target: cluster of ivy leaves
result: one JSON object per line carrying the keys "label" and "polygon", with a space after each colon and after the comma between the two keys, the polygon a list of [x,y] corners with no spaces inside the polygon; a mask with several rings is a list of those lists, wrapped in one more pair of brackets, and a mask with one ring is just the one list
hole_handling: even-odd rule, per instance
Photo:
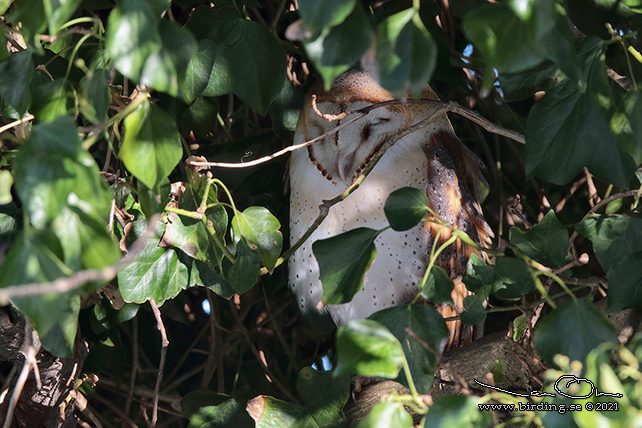
{"label": "cluster of ivy leaves", "polygon": [[[293,86],[301,63],[329,85],[336,76],[361,61],[376,65],[382,85],[400,97],[419,93],[431,80],[446,99],[475,98],[477,110],[497,123],[525,133],[525,150],[494,140],[494,158],[484,154],[492,174],[486,212],[506,250],[491,253],[493,264],[473,256],[464,282],[474,294],[466,298],[462,322],[472,325],[483,321],[492,310],[509,304],[529,309],[545,302],[549,309],[535,327],[534,344],[539,355],[553,368],[572,370],[557,354],[584,362],[583,376],[591,376],[599,390],[623,393],[618,414],[531,415],[537,425],[544,418],[562,418],[564,424],[630,423],[640,415],[642,395],[638,389],[640,349],[637,339],[627,348],[617,345],[617,332],[605,313],[592,302],[598,288],[568,285],[574,281],[606,276],[606,312],[642,308],[642,218],[635,197],[615,198],[600,215],[590,211],[588,190],[581,190],[561,213],[547,209],[564,199],[586,168],[595,178],[602,198],[640,187],[642,180],[642,100],[637,82],[642,76],[642,51],[637,33],[642,27],[642,8],[637,1],[521,0],[454,2],[447,11],[436,1],[299,0],[296,11],[289,1],[227,0],[214,3],[192,0],[82,0],[18,2],[0,1],[3,23],[0,35],[0,115],[4,124],[27,118],[3,132],[0,147],[0,236],[4,257],[0,271],[0,287],[7,288],[12,303],[31,320],[47,351],[64,358],[74,355],[79,335],[95,344],[87,364],[96,370],[109,354],[109,344],[131,343],[119,327],[148,319],[143,303],[152,300],[169,316],[189,325],[186,308],[206,299],[205,287],[218,297],[209,299],[221,325],[236,328],[224,300],[250,295],[241,305],[262,308],[257,294],[276,304],[285,296],[283,232],[288,213],[281,191],[283,160],[238,174],[216,167],[208,174],[183,163],[192,154],[234,163],[288,146],[304,89]],[[245,364],[245,349],[231,333],[226,344],[241,363],[219,377],[235,387],[201,392],[198,384],[184,383],[174,392],[182,397],[183,413],[195,425],[252,424],[244,408],[249,397],[264,410],[255,420],[257,426],[345,424],[342,408],[348,399],[350,374],[399,379],[413,394],[381,403],[363,423],[367,426],[412,426],[403,405],[416,405],[424,425],[452,424],[454,419],[485,425],[488,417],[476,407],[489,398],[444,396],[425,409],[416,394],[429,393],[438,359],[434,352],[447,334],[443,318],[429,306],[411,304],[380,311],[368,319],[349,323],[337,331],[335,371],[325,372],[304,368],[293,375],[280,374],[300,402],[284,401],[284,392],[262,382],[262,372]],[[349,301],[360,288],[366,270],[377,255],[374,240],[381,231],[362,228],[314,244],[327,305]],[[403,188],[388,199],[385,212],[393,230],[405,231],[424,219],[429,208],[423,192]],[[498,207],[504,202],[503,192],[525,193],[525,214],[540,221],[527,231],[514,227],[505,235]],[[449,301],[453,284],[443,270],[433,266],[420,285],[421,296],[436,303]],[[74,289],[43,294],[15,291],[88,271],[104,273]],[[580,235],[574,242],[598,261],[586,266],[573,263],[570,235]],[[472,140],[480,132],[461,122],[454,124],[463,140]],[[300,330],[290,330],[289,338],[305,348]],[[235,391],[239,375],[248,383],[239,393]],[[169,329],[170,341],[179,339],[181,329]],[[103,372],[118,379],[117,369],[111,366]],[[546,94],[535,104],[532,96],[540,90]],[[310,354],[295,366],[310,364]],[[536,201],[545,199],[550,206],[538,207]],[[513,326],[528,325],[521,316]]]}

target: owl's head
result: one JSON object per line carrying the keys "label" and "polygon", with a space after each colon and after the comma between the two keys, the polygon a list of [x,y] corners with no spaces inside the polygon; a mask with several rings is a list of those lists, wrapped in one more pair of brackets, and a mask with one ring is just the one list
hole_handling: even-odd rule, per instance
{"label": "owl's head", "polygon": [[[328,136],[308,148],[308,152],[311,159],[327,179],[349,183],[360,173],[389,137],[393,136],[410,124],[410,115],[405,105],[398,104],[373,109],[364,117]],[[329,120],[318,114],[334,115],[357,110],[373,104],[395,99],[393,95],[384,89],[366,73],[352,70],[343,74],[335,80],[329,91],[325,91],[320,82],[313,86],[308,96],[297,127],[295,143],[311,140],[330,131],[353,118],[355,113],[338,120]],[[312,95],[315,95],[317,112],[312,106]]]}

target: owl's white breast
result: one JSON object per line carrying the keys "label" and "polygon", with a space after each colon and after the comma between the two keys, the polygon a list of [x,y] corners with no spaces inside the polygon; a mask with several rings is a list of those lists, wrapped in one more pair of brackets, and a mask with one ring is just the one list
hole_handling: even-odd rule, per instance
{"label": "owl's white breast", "polygon": [[[323,294],[317,261],[312,252],[312,243],[358,227],[380,229],[388,225],[383,209],[386,200],[391,192],[402,187],[410,186],[426,190],[427,159],[419,144],[417,133],[405,137],[388,150],[360,187],[342,202],[333,206],[327,217],[306,243],[294,253],[289,262],[289,284],[296,297],[299,308],[305,314],[315,309]],[[380,234],[376,240],[377,256],[365,277],[363,289],[356,294],[350,303],[326,306],[335,322],[340,324],[349,320],[366,318],[372,313],[387,307],[404,303],[416,290],[416,286],[425,272],[426,262],[425,256],[429,237],[422,229],[421,224],[408,231],[398,232],[390,229]],[[343,181],[337,177],[332,181],[325,178],[309,159],[307,151],[303,148],[292,155],[290,166],[290,241],[292,245],[301,237],[318,216],[319,208],[323,201],[333,198],[343,192],[351,183]]]}

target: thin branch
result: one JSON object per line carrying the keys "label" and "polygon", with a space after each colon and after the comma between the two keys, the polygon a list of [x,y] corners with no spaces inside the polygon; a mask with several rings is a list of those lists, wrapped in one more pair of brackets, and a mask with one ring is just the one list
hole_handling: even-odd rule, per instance
{"label": "thin branch", "polygon": [[208,301],[210,305],[209,320],[208,324],[211,334],[209,351],[201,383],[201,388],[207,388],[213,376],[214,372],[217,368],[218,353],[217,346],[216,315],[214,309],[214,292],[209,288],[206,289]]}
{"label": "thin branch", "polygon": [[525,144],[525,138],[523,134],[511,130],[500,126],[493,123],[476,112],[465,108],[453,101],[447,102],[448,103],[429,99],[407,100],[392,100],[374,104],[363,108],[342,113],[338,115],[322,114],[316,107],[316,101],[313,96],[313,107],[319,115],[327,120],[332,121],[342,119],[355,113],[356,116],[325,133],[315,138],[300,144],[289,146],[272,154],[252,161],[236,163],[187,161],[189,166],[203,167],[244,168],[255,166],[269,161],[279,157],[285,154],[311,145],[327,137],[336,133],[344,127],[362,118],[374,109],[394,105],[413,103],[432,104],[439,107],[438,111],[440,115],[447,112],[455,113],[477,124],[489,132],[506,137],[522,144]]}
{"label": "thin branch", "polygon": [[58,293],[64,293],[77,289],[88,282],[97,281],[108,281],[116,277],[118,270],[129,264],[134,262],[137,256],[143,249],[145,245],[153,234],[157,223],[160,219],[160,215],[155,215],[150,220],[145,234],[136,241],[127,255],[114,265],[108,266],[99,270],[93,269],[82,270],[69,277],[61,277],[49,282],[34,283],[30,283],[19,285],[13,285],[0,289],[0,305],[6,305],[11,298],[26,297]]}
{"label": "thin branch", "polygon": [[22,351],[25,357],[25,360],[15,385],[10,399],[2,428],[7,428],[11,427],[11,423],[15,409],[28,377],[31,370],[33,368],[35,378],[38,389],[42,389],[42,384],[40,381],[40,373],[38,370],[38,364],[36,360],[36,351],[33,346],[32,329],[31,324],[28,320],[25,324],[25,343]]}
{"label": "thin branch", "polygon": [[635,89],[635,85],[632,79],[626,76],[621,75],[611,68],[607,68],[607,73],[608,77],[621,87],[623,89],[629,91]]}
{"label": "thin branch", "polygon": [[153,298],[149,302],[157,322],[157,327],[161,335],[161,347],[160,358],[157,377],[154,393],[152,415],[150,423],[150,427],[156,426],[158,415],[158,407],[161,384],[164,372],[165,364],[169,342],[160,311]]}
{"label": "thin branch", "polygon": [[[138,318],[134,317],[132,321],[132,347],[133,351],[132,356],[132,368],[128,394],[129,397],[127,398],[124,410],[125,415],[129,415],[130,413],[132,402],[131,396],[133,396],[134,390],[136,383],[137,374],[140,369],[139,361],[138,348],[139,344],[138,337]],[[123,419],[123,425],[125,425],[125,419]]]}
{"label": "thin branch", "polygon": [[26,114],[23,118],[19,119],[1,127],[0,128],[0,133],[4,132],[23,123],[33,120],[35,117],[31,114]]}
{"label": "thin branch", "polygon": [[233,316],[237,325],[237,326],[245,339],[254,357],[270,380],[291,402],[298,403],[298,400],[292,394],[276,377],[261,357],[259,352],[250,337],[232,301],[229,301],[228,303]]}

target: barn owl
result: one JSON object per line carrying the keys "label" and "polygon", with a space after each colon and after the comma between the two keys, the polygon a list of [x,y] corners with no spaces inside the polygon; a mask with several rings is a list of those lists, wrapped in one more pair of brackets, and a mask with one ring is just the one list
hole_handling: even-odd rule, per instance
{"label": "barn owl", "polygon": [[[311,246],[316,240],[325,239],[358,227],[383,228],[388,225],[383,208],[389,194],[402,187],[411,186],[425,191],[431,208],[437,215],[464,231],[478,244],[487,245],[493,233],[482,216],[480,205],[482,176],[476,158],[457,138],[447,117],[442,115],[425,127],[405,136],[389,148],[358,189],[340,203],[332,206],[327,217],[304,244],[292,256],[289,262],[289,283],[301,312],[308,316],[317,311],[329,313],[337,326],[352,319],[362,319],[381,309],[410,302],[417,293],[417,286],[425,273],[433,240],[447,241],[452,233],[430,222],[422,222],[404,233],[388,229],[375,239],[378,255],[365,276],[363,287],[348,304],[318,306],[323,294],[318,265]],[[360,174],[384,142],[437,110],[434,104],[407,103],[391,105],[374,109],[364,117],[306,148],[295,151],[290,160],[290,238],[292,246],[303,235],[318,216],[320,204],[344,192]],[[393,95],[384,89],[365,72],[348,71],[337,78],[327,93],[321,84],[312,87],[300,116],[294,137],[294,144],[299,144],[324,134],[350,119],[352,114],[340,120],[329,121],[312,108],[312,94],[317,108],[323,115],[336,115],[394,99]],[[463,312],[463,298],[469,294],[462,281],[468,259],[475,249],[458,240],[441,254],[438,264],[448,272],[456,285],[452,293],[454,307],[443,304],[436,308],[445,318]],[[447,348],[456,347],[468,340],[471,332],[458,321],[447,322],[450,335]],[[438,99],[429,86],[424,93],[425,98]]]}

